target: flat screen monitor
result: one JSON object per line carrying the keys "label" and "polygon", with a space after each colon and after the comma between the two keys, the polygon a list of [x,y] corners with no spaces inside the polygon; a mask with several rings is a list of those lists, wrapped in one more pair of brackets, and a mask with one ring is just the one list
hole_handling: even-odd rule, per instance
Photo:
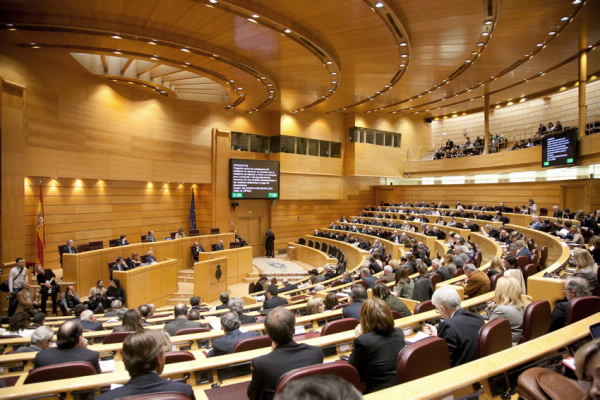
{"label": "flat screen monitor", "polygon": [[278,199],[280,196],[280,184],[279,161],[263,160],[230,159],[230,199]]}
{"label": "flat screen monitor", "polygon": [[575,128],[552,135],[547,135],[542,138],[542,167],[568,166],[576,164],[578,151],[578,135]]}

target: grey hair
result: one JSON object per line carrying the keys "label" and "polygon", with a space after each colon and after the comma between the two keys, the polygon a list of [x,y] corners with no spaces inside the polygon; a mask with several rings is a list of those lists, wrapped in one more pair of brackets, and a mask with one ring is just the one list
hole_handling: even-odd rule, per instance
{"label": "grey hair", "polygon": [[387,272],[393,272],[393,268],[389,265],[385,265],[387,266],[384,266],[384,271]]}
{"label": "grey hair", "polygon": [[584,278],[578,277],[572,277],[567,280],[565,286],[566,288],[574,291],[577,297],[589,296],[590,294],[589,285],[588,281]]}
{"label": "grey hair", "polygon": [[475,265],[470,263],[464,266],[463,269],[465,271],[475,272],[477,269]]}
{"label": "grey hair", "polygon": [[123,307],[118,310],[117,311],[117,315],[118,319],[122,321],[125,314],[128,310],[126,307]]}
{"label": "grey hair", "polygon": [[54,333],[52,329],[50,327],[46,326],[41,326],[37,328],[36,328],[33,333],[31,337],[31,343],[35,345],[41,344],[45,342],[46,341],[51,341],[53,337]]}
{"label": "grey hair", "polygon": [[523,248],[527,245],[526,244],[524,240],[520,240],[516,241],[516,246],[519,248]]}
{"label": "grey hair", "polygon": [[432,264],[435,264],[441,266],[442,264],[441,260],[440,260],[436,258],[432,260],[431,259]]}
{"label": "grey hair", "polygon": [[228,332],[230,332],[234,330],[239,328],[241,324],[238,316],[236,312],[225,312],[221,317],[221,323],[222,329]]}
{"label": "grey hair", "polygon": [[116,309],[118,309],[122,307],[122,303],[121,300],[116,299],[111,302],[111,308]]}
{"label": "grey hair", "polygon": [[443,306],[448,309],[455,310],[459,308],[461,304],[461,300],[459,295],[457,291],[452,286],[448,285],[449,286],[443,286],[435,291],[432,297],[432,301],[433,305],[437,308]]}
{"label": "grey hair", "polygon": [[239,313],[243,312],[244,307],[244,303],[242,299],[238,297],[234,297],[236,298],[231,298],[228,303],[228,307],[230,311]]}
{"label": "grey hair", "polygon": [[92,315],[93,317],[93,313],[92,311],[88,309],[89,310],[85,310],[80,314],[80,318],[83,322],[83,320],[91,320]]}

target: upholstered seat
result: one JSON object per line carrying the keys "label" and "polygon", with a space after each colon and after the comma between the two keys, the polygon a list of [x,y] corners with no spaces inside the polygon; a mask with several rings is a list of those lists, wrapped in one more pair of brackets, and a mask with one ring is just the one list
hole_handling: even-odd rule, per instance
{"label": "upholstered seat", "polygon": [[322,328],[320,336],[324,336],[336,333],[352,330],[359,324],[358,320],[354,318],[343,318],[343,319],[332,321],[328,323]]}
{"label": "upholstered seat", "polygon": [[539,300],[531,303],[526,307],[523,318],[523,335],[519,342],[519,343],[524,343],[532,339],[534,339],[547,333],[551,323],[551,312],[550,303],[545,300]]}
{"label": "upholstered seat", "polygon": [[485,324],[480,328],[479,333],[478,347],[479,349],[479,357],[485,357],[492,354],[509,348],[512,346],[511,337],[511,327],[509,321],[503,318],[499,318]]}
{"label": "upholstered seat", "polygon": [[234,353],[252,350],[268,347],[272,346],[272,342],[269,337],[265,335],[266,336],[260,336],[247,338],[242,340],[237,343],[233,350]]}
{"label": "upholstered seat", "polygon": [[359,375],[356,369],[350,364],[344,361],[337,361],[335,362],[313,365],[292,370],[281,376],[277,384],[276,393],[282,392],[285,388],[287,384],[293,380],[315,375],[332,375],[339,376],[355,386],[360,392],[364,392],[364,385],[361,383]]}
{"label": "upholstered seat", "polygon": [[96,375],[96,370],[89,362],[83,361],[74,361],[72,362],[55,364],[41,367],[31,370],[24,382],[24,384],[28,384],[63,379],[92,375]]}
{"label": "upholstered seat", "polygon": [[406,346],[399,352],[396,365],[397,383],[399,384],[430,375],[451,368],[449,351],[447,343],[445,340],[438,337],[429,337]]}

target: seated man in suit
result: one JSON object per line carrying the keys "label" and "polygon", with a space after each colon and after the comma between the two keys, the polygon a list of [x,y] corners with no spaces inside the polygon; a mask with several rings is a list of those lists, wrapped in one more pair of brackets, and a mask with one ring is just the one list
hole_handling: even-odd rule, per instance
{"label": "seated man in suit", "polygon": [[278,296],[278,288],[274,285],[270,285],[266,291],[266,295],[267,299],[263,302],[263,309],[266,310],[273,309],[280,306],[288,304],[287,300]]}
{"label": "seated man in suit", "polygon": [[437,327],[427,324],[424,326],[424,332],[430,335],[442,338],[448,343],[450,355],[451,365],[456,366],[478,359],[478,341],[479,329],[486,323],[480,315],[466,311],[460,308],[461,300],[457,290],[450,286],[444,286],[435,291],[432,297],[432,303],[440,313],[444,321]]}
{"label": "seated man in suit", "polygon": [[116,263],[112,266],[113,271],[126,271],[130,269],[129,265],[128,265],[123,257],[119,257],[116,259]]}
{"label": "seated man in suit", "polygon": [[188,310],[187,305],[181,303],[174,306],[174,314],[175,320],[165,324],[164,329],[170,336],[174,336],[179,331],[183,329],[192,328],[202,328],[207,327],[195,321],[189,321],[187,316]]}
{"label": "seated man in suit", "polygon": [[205,249],[197,242],[195,242],[193,247],[191,248],[193,260],[196,262],[200,261],[199,260],[199,255],[201,252],[205,252]]}
{"label": "seated man in suit", "polygon": [[485,272],[479,270],[472,264],[466,264],[463,268],[465,274],[468,278],[466,284],[464,284],[464,293],[465,297],[475,297],[487,293],[491,291],[491,282],[489,278]]}
{"label": "seated man in suit", "polygon": [[344,318],[354,318],[360,321],[360,311],[363,303],[367,298],[367,290],[362,285],[357,284],[351,289],[350,298],[350,305],[342,309]]}
{"label": "seated man in suit", "polygon": [[76,254],[77,250],[74,244],[74,240],[68,240],[65,246],[60,247],[60,262],[62,266],[62,255],[66,253],[69,254]]}
{"label": "seated man in suit", "polygon": [[294,342],[293,338],[295,322],[295,317],[293,313],[285,308],[280,307],[271,311],[267,316],[265,322],[265,328],[273,343],[273,350],[268,354],[255,358],[252,363],[252,379],[248,387],[247,394],[250,400],[271,400],[274,396],[277,383],[280,377],[287,372],[297,368],[323,363],[323,355],[319,347]]}
{"label": "seated man in suit", "polygon": [[366,282],[368,287],[372,288],[377,280],[378,279],[373,276],[372,276],[370,271],[369,268],[362,268],[360,272],[360,276],[362,280]]}
{"label": "seated man in suit", "polygon": [[196,310],[199,312],[203,312],[210,311],[210,309],[205,307],[201,307],[202,301],[201,297],[197,296],[192,296],[190,299],[190,305],[192,310]]}
{"label": "seated man in suit", "polygon": [[136,395],[166,392],[174,392],[184,394],[191,399],[195,399],[192,387],[188,384],[160,378],[165,364],[165,356],[164,335],[158,330],[144,330],[133,333],[126,338],[123,343],[122,355],[124,364],[131,378],[124,386],[104,393],[95,398],[101,400],[109,400]]}
{"label": "seated man in suit", "polygon": [[87,309],[82,311],[80,315],[80,319],[84,330],[89,331],[98,331],[103,330],[103,326],[101,322],[97,321],[92,311]]}
{"label": "seated man in suit", "polygon": [[83,336],[83,328],[79,319],[71,319],[63,323],[59,328],[57,334],[57,347],[45,349],[37,354],[34,361],[35,368],[62,363],[76,361],[87,361],[94,367],[97,373],[101,372],[99,364],[99,354],[98,352],[87,349],[88,342]]}
{"label": "seated man in suit", "polygon": [[115,299],[110,302],[111,311],[105,313],[103,317],[117,317],[118,311],[122,306],[122,301],[118,299]]}
{"label": "seated man in suit", "polygon": [[123,234],[122,236],[121,234],[117,242],[117,246],[120,246],[129,245],[129,242],[126,235]]}
{"label": "seated man in suit", "polygon": [[150,230],[145,237],[144,240],[148,242],[156,242],[156,238],[153,230]]}
{"label": "seated man in suit", "polygon": [[229,300],[228,307],[230,311],[236,313],[242,325],[245,324],[255,323],[256,321],[255,317],[243,314],[244,307],[244,303],[242,299],[238,297]]}
{"label": "seated man in suit", "polygon": [[152,250],[149,250],[147,253],[146,257],[145,255],[145,262],[149,264],[152,264],[157,262],[157,258],[154,254]]}
{"label": "seated man in suit", "polygon": [[208,352],[207,357],[217,356],[232,353],[237,343],[244,339],[252,337],[256,337],[260,335],[258,332],[242,332],[239,330],[241,323],[236,312],[227,312],[221,316],[221,327],[226,335],[213,340],[213,348]]}
{"label": "seated man in suit", "polygon": [[229,299],[229,293],[225,292],[221,293],[219,298],[222,304],[217,306],[216,305],[216,310],[229,308],[228,307]]}
{"label": "seated man in suit", "polygon": [[557,330],[565,326],[566,315],[566,311],[569,301],[579,297],[589,296],[589,283],[586,278],[578,277],[572,277],[566,280],[564,289],[566,300],[558,301],[552,313],[552,318],[549,332]]}
{"label": "seated man in suit", "polygon": [[223,240],[220,240],[220,241],[216,243],[211,246],[213,251],[217,251],[224,250],[224,244]]}
{"label": "seated man in suit", "polygon": [[525,241],[523,240],[517,240],[515,244],[516,244],[517,250],[516,257],[526,256],[530,258],[528,259],[531,260],[532,256],[532,254],[526,245]]}
{"label": "seated man in suit", "polygon": [[284,278],[283,280],[282,278],[282,283],[284,286],[278,291],[282,292],[285,292],[298,289],[298,286],[290,283],[288,278]]}
{"label": "seated man in suit", "polygon": [[50,327],[46,326],[41,326],[35,329],[31,337],[31,344],[28,346],[21,346],[15,351],[19,353],[28,352],[38,352],[50,348],[52,345],[54,332]]}

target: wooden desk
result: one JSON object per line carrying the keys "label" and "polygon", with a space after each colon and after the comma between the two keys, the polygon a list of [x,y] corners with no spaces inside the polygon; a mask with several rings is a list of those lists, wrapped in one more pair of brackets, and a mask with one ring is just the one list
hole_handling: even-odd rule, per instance
{"label": "wooden desk", "polygon": [[113,271],[113,277],[120,280],[121,284],[125,291],[127,298],[127,304],[133,307],[142,304],[146,304],[150,303],[159,306],[167,305],[169,297],[178,290],[177,271],[178,271],[177,260],[173,259],[170,259],[153,264],[139,267],[126,271]]}
{"label": "wooden desk", "polygon": [[[288,246],[295,246],[296,260],[310,265],[316,268],[320,268],[327,264],[337,264],[338,260],[334,257],[332,257],[322,251],[316,249],[308,246],[295,243],[289,241]],[[293,282],[296,284],[298,282]]]}
{"label": "wooden desk", "polygon": [[492,398],[489,388],[488,379],[509,370],[526,364],[558,350],[571,343],[589,336],[589,326],[600,321],[600,314],[596,314],[587,318],[548,334],[519,345],[463,365],[383,390],[376,393],[365,395],[365,400],[427,399],[432,399],[446,396],[459,391],[475,383],[482,383],[485,391],[484,398]]}
{"label": "wooden desk", "polygon": [[151,249],[159,260],[172,259],[177,260],[177,270],[190,268],[192,264],[191,246],[197,241],[205,248],[211,249],[210,245],[223,239],[226,249],[234,238],[234,233],[223,233],[221,234],[196,236],[173,240],[131,244],[126,246],[111,247],[107,248],[74,254],[63,254],[63,280],[76,282],[75,286],[78,293],[87,293],[91,287],[95,286],[97,281],[101,279],[106,282],[109,278],[108,263],[115,261],[117,257],[129,257],[134,253],[139,253],[141,258]]}
{"label": "wooden desk", "polygon": [[392,258],[397,260],[401,258],[404,254],[404,246],[400,244],[381,238],[377,236],[355,232],[351,232],[346,230],[340,230],[326,228],[321,231],[336,233],[339,234],[352,235],[355,237],[359,237],[369,242],[373,242],[378,239],[385,247],[386,252],[391,254]]}
{"label": "wooden desk", "polygon": [[[238,248],[207,252],[200,253],[200,261],[204,261],[219,258],[227,258],[227,283],[231,285],[241,282],[252,272],[253,258],[253,251],[251,246],[247,246]],[[218,295],[217,298],[209,301],[218,300]]]}

